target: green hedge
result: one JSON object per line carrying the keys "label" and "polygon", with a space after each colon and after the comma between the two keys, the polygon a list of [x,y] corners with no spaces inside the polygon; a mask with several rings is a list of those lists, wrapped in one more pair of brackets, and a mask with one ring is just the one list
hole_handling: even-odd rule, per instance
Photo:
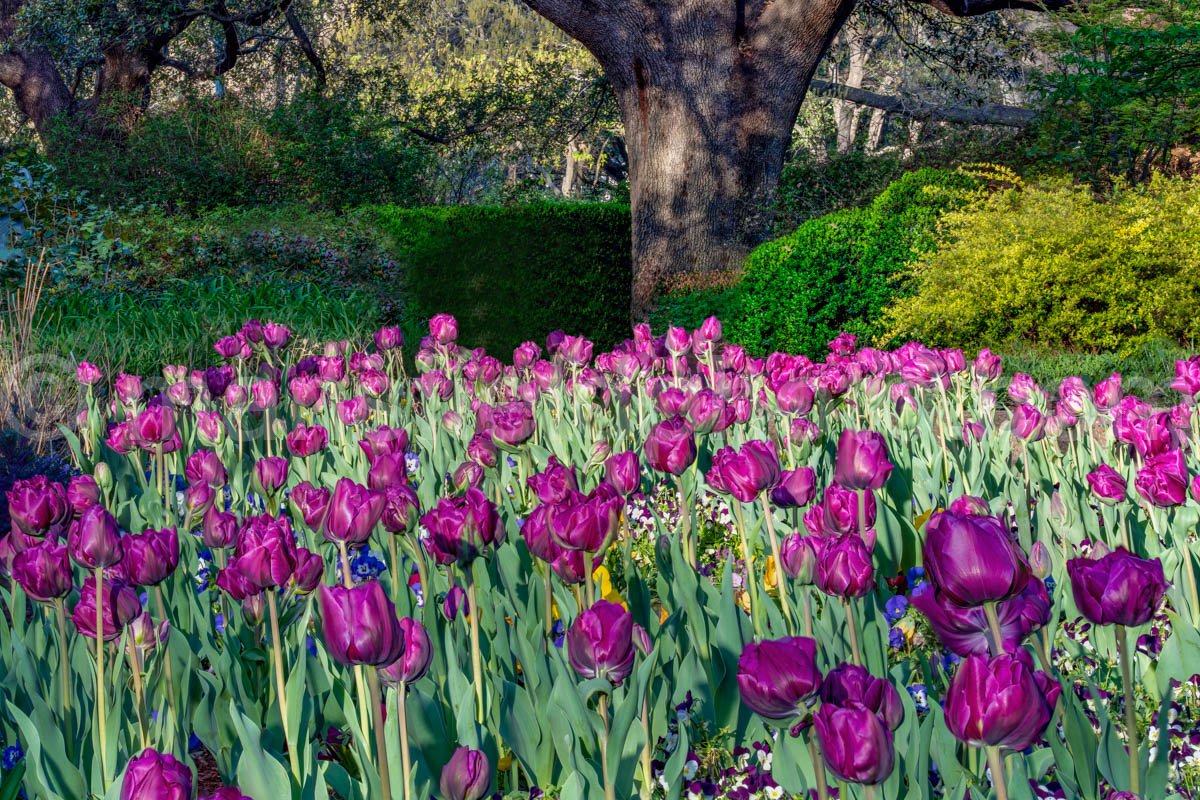
{"label": "green hedge", "polygon": [[543,203],[509,207],[471,206],[409,209],[386,206],[375,209],[382,230],[387,234],[406,276],[411,314],[423,319],[440,312],[453,313],[459,320],[461,341],[468,346],[482,346],[500,357],[508,357],[515,346],[526,340],[540,341],[554,328],[585,335],[604,348],[628,337],[631,296],[630,216],[628,206],[613,204]]}

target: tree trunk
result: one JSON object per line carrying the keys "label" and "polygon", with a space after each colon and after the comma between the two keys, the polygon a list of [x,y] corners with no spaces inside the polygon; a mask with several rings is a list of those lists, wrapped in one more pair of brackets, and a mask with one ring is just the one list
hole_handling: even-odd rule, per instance
{"label": "tree trunk", "polygon": [[14,49],[0,55],[0,83],[12,90],[17,109],[32,122],[37,133],[44,139],[54,119],[71,111],[72,103],[69,90],[49,54],[42,50],[23,51]]}

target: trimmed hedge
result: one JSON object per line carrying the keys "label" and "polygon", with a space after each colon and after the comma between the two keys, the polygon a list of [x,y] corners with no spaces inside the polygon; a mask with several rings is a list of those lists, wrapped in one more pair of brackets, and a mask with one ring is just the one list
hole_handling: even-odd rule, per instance
{"label": "trimmed hedge", "polygon": [[373,209],[405,273],[410,313],[421,320],[441,311],[458,317],[461,341],[470,347],[481,346],[500,357],[507,357],[516,346],[526,340],[541,341],[549,330],[561,329],[593,339],[599,347],[608,347],[628,337],[632,282],[630,212],[626,205],[594,203],[542,203],[509,207],[467,206],[410,209],[386,206]]}

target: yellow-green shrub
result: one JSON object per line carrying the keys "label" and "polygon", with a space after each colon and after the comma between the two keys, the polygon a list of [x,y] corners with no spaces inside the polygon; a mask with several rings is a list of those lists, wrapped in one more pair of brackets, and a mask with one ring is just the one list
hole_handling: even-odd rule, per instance
{"label": "yellow-green shrub", "polygon": [[1121,351],[1158,338],[1190,343],[1200,332],[1200,316],[1195,311],[1200,294],[1200,182],[1157,177],[1144,189],[1120,189],[1103,201],[1084,188],[1063,185],[1002,191],[980,204],[943,216],[939,246],[909,267],[917,293],[894,301],[885,313],[886,340],[916,338],[933,343],[971,348],[1011,343],[1092,351]]}

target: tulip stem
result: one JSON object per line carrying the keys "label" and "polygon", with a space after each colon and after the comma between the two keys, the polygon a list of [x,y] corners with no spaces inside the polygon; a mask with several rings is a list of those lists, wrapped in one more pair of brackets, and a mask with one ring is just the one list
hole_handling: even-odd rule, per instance
{"label": "tulip stem", "polygon": [[1005,651],[1002,634],[996,610],[996,604],[993,602],[988,602],[983,605],[984,611],[990,631],[993,647],[993,655],[999,656],[1005,655]]}
{"label": "tulip stem", "polygon": [[985,748],[993,786],[997,800],[1008,800],[1008,795],[1003,761],[999,746],[989,746]]}
{"label": "tulip stem", "polygon": [[841,598],[842,603],[846,613],[847,621],[847,629],[850,641],[852,654],[853,663],[858,666],[862,666],[862,658],[858,640],[857,625],[852,601],[846,598]]}
{"label": "tulip stem", "polygon": [[1191,615],[1193,626],[1200,627],[1200,597],[1198,593],[1197,584],[1192,564],[1192,557],[1189,545],[1185,536],[1180,543],[1182,559],[1182,567],[1189,596]]}
{"label": "tulip stem", "polygon": [[1123,683],[1125,712],[1126,735],[1129,757],[1130,789],[1136,796],[1140,790],[1140,758],[1135,700],[1131,660],[1128,641],[1129,634],[1125,626],[1117,625],[1115,631]]}
{"label": "tulip stem", "polygon": [[761,501],[776,571],[777,578],[776,583],[778,588],[780,602],[789,631],[794,630],[794,625],[787,587],[787,576],[783,569],[777,535],[775,529],[772,509],[766,495],[760,495]]}
{"label": "tulip stem", "polygon": [[373,668],[368,671],[367,679],[369,684],[370,699],[373,710],[378,768],[378,772],[381,784],[381,795],[384,800],[391,800],[391,789],[387,748],[385,733],[381,691],[378,670]]}
{"label": "tulip stem", "polygon": [[682,534],[681,539],[684,555],[693,568],[697,567],[696,554],[696,549],[692,540],[692,529],[691,508],[688,502],[681,477],[676,476],[675,480],[679,501],[679,510],[682,526]]}
{"label": "tulip stem", "polygon": [[[57,629],[60,642],[60,668],[62,687],[62,708],[64,719],[64,728],[69,731],[70,727],[68,718],[71,710],[71,687],[69,661],[69,651],[65,620],[66,616],[64,598],[55,598],[55,604]],[[73,747],[72,736],[66,737],[68,747]]]}
{"label": "tulip stem", "polygon": [[608,743],[610,731],[608,708],[608,695],[601,692],[598,702],[598,708],[603,724],[603,735],[601,739],[601,765],[603,774],[604,792],[605,800],[615,800],[615,791],[609,774],[608,763]]}
{"label": "tulip stem", "polygon": [[272,649],[277,697],[285,738],[287,744],[291,771],[297,782],[301,780],[298,757],[294,743],[289,733],[286,688],[277,602],[278,589],[269,589],[266,591],[272,640]]}
{"label": "tulip stem", "polygon": [[102,777],[105,791],[107,791],[109,780],[109,774],[106,741],[106,732],[107,704],[105,688],[105,679],[104,654],[105,648],[103,618],[104,589],[103,568],[98,566],[94,571],[96,586],[96,629],[95,633],[97,677],[97,720]]}
{"label": "tulip stem", "polygon": [[652,754],[651,733],[648,703],[648,699],[643,695],[641,719],[645,740],[641,755],[642,780],[641,793],[642,800],[649,800],[653,791],[653,784],[651,758]]}
{"label": "tulip stem", "polygon": [[145,720],[145,705],[142,676],[139,664],[140,659],[137,652],[137,645],[131,640],[128,645],[128,656],[131,669],[135,698],[135,706],[140,740],[142,749],[148,748]]}
{"label": "tulip stem", "polygon": [[168,704],[175,722],[178,723],[179,717],[177,710],[169,645],[170,622],[167,616],[161,584],[154,586],[155,601],[160,621],[165,621],[168,625],[165,640],[159,643],[161,647],[161,655],[163,663],[167,688]]}
{"label": "tulip stem", "polygon": [[594,560],[592,554],[585,549],[583,553],[585,585],[585,604],[588,609],[596,603],[593,568]]}
{"label": "tulip stem", "polygon": [[468,614],[470,623],[473,677],[476,699],[476,715],[477,723],[482,724],[484,718],[482,673],[479,637],[479,608],[476,601],[476,590],[474,578],[470,568],[465,570],[468,586]]}
{"label": "tulip stem", "polygon": [[404,800],[411,800],[412,793],[411,780],[411,760],[406,710],[407,686],[407,681],[401,681],[398,686],[398,715],[400,731],[401,753],[403,776],[403,794]]}
{"label": "tulip stem", "polygon": [[736,501],[732,504],[737,519],[739,539],[746,571],[746,586],[745,590],[750,608],[750,613],[753,623],[756,641],[760,641],[763,637],[761,618],[757,595],[757,582],[752,563],[748,540],[748,531],[746,527],[741,503]]}
{"label": "tulip stem", "polygon": [[829,794],[826,773],[825,774],[824,763],[816,740],[811,730],[806,737],[811,759],[813,762],[817,786],[817,794],[818,800],[828,800]]}
{"label": "tulip stem", "polygon": [[802,596],[805,636],[812,639],[812,606],[811,593],[808,587],[804,587]]}

